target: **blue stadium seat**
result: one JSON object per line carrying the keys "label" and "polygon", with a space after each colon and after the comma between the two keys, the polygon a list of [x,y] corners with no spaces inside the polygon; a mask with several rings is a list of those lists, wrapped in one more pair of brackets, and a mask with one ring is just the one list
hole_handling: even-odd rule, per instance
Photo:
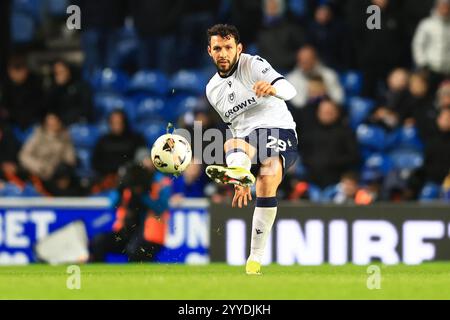
{"label": "blue stadium seat", "polygon": [[73,142],[76,148],[90,148],[94,147],[99,137],[99,131],[98,127],[94,125],[84,124],[74,124],[70,126],[69,131]]}
{"label": "blue stadium seat", "polygon": [[114,68],[126,68],[127,65],[132,65],[136,62],[138,52],[139,44],[139,38],[135,29],[133,25],[129,25],[128,26],[126,22],[126,26],[122,28],[116,33],[117,37],[115,40],[114,47],[111,53],[110,62],[110,66]]}
{"label": "blue stadium seat", "polygon": [[30,14],[22,12],[13,12],[11,18],[11,38],[13,43],[19,44],[23,44],[32,42],[34,38],[36,27],[36,22]]}
{"label": "blue stadium seat", "polygon": [[153,144],[159,136],[160,136],[166,133],[167,124],[166,122],[158,121],[153,121],[151,122],[143,123],[139,125],[138,130],[145,138],[149,147],[151,148]]}
{"label": "blue stadium seat", "polygon": [[424,158],[422,153],[418,151],[409,149],[400,149],[392,151],[389,155],[390,160],[394,169],[400,170],[404,169],[409,170],[413,170],[422,167],[424,162]]}
{"label": "blue stadium seat", "polygon": [[194,112],[198,110],[204,110],[206,106],[204,100],[198,96],[188,95],[184,95],[180,94],[171,99],[170,104],[171,105],[170,109],[173,114],[177,118],[183,114],[189,112]]}
{"label": "blue stadium seat", "polygon": [[423,150],[423,144],[419,136],[418,129],[414,126],[403,126],[403,127],[399,129],[398,143],[396,145],[401,148],[409,148],[413,149],[418,150],[418,151]]}
{"label": "blue stadium seat", "polygon": [[321,194],[321,202],[326,202],[324,203],[331,202],[338,192],[339,190],[339,184],[335,184],[337,185],[332,185],[325,187]]}
{"label": "blue stadium seat", "polygon": [[392,164],[389,157],[385,154],[381,153],[373,153],[364,161],[363,170],[369,170],[381,173],[383,175],[387,174],[391,169],[392,168]]}
{"label": "blue stadium seat", "polygon": [[425,184],[425,185],[422,189],[419,195],[418,200],[421,202],[427,202],[435,200],[437,200],[440,198],[441,190],[441,186],[437,184],[432,182],[429,182]]}
{"label": "blue stadium seat", "polygon": [[317,203],[321,202],[322,198],[322,190],[317,186],[313,184],[309,183],[308,182],[308,186],[309,200],[313,202]]}
{"label": "blue stadium seat", "polygon": [[43,196],[38,192],[37,191],[32,184],[28,183],[27,183],[22,191],[21,196],[24,197],[38,197]]}
{"label": "blue stadium seat", "polygon": [[43,5],[43,0],[13,0],[12,3],[12,13],[23,13],[29,15],[36,23],[40,22],[42,17],[41,17]]}
{"label": "blue stadium seat", "polygon": [[47,2],[47,10],[50,15],[58,17],[66,15],[66,11],[68,6],[70,5],[69,0],[46,0]]}
{"label": "blue stadium seat", "polygon": [[150,97],[143,100],[138,103],[135,112],[136,116],[136,120],[138,123],[147,122],[153,119],[164,119],[163,115],[166,113],[171,113],[171,111],[166,109],[166,104],[164,100],[160,98],[150,98]]}
{"label": "blue stadium seat", "polygon": [[77,148],[76,151],[78,161],[77,170],[76,168],[77,175],[83,178],[93,177],[93,171],[91,166],[91,162],[92,152],[90,149],[86,148]]}
{"label": "blue stadium seat", "polygon": [[357,96],[361,93],[362,87],[362,81],[363,83],[362,74],[357,71],[353,71],[349,70],[351,71],[344,72],[340,74],[340,80],[346,94],[346,97],[350,97]]}
{"label": "blue stadium seat", "polygon": [[22,144],[30,137],[37,126],[32,126],[28,128],[24,129],[22,129],[16,126],[15,125],[12,129],[14,135],[18,142],[20,142],[20,144]]}
{"label": "blue stadium seat", "polygon": [[162,96],[167,94],[169,90],[169,81],[165,75],[165,74],[159,71],[145,70],[141,70],[134,74],[130,82],[129,87],[129,92],[144,92],[149,94],[158,95]]}
{"label": "blue stadium seat", "polygon": [[102,70],[96,70],[93,75],[91,79],[90,78],[91,85],[95,91],[119,93],[124,93],[127,89],[129,85],[129,79],[127,75],[122,71],[109,68],[106,68]]}
{"label": "blue stadium seat", "polygon": [[5,197],[21,197],[22,195],[22,189],[18,187],[18,186],[12,183],[6,183],[0,190],[0,196]]}
{"label": "blue stadium seat", "polygon": [[135,107],[132,99],[128,99],[120,95],[112,93],[97,93],[94,97],[94,104],[96,117],[100,120],[106,118],[112,111],[117,110],[124,110],[128,117],[130,121],[134,121],[135,117],[134,111]]}
{"label": "blue stadium seat", "polygon": [[354,129],[366,119],[375,106],[375,102],[373,100],[359,97],[353,97],[348,100],[348,110],[350,121],[350,126]]}
{"label": "blue stadium seat", "polygon": [[207,82],[207,79],[205,75],[202,71],[192,70],[181,70],[174,74],[171,80],[170,88],[175,90],[175,94],[180,92],[198,95],[203,95],[204,93]]}
{"label": "blue stadium seat", "polygon": [[357,128],[356,132],[357,140],[360,145],[371,149],[377,151],[381,151],[385,149],[386,145],[386,133],[384,129],[380,127],[373,125],[360,124]]}

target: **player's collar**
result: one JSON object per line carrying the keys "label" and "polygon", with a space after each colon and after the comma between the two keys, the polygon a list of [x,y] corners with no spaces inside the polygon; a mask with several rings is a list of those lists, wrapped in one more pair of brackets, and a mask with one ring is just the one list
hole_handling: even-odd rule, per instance
{"label": "player's collar", "polygon": [[220,77],[223,78],[227,78],[231,76],[236,70],[238,66],[240,59],[240,57],[236,62],[235,64],[227,75],[222,76],[219,72],[217,72]]}

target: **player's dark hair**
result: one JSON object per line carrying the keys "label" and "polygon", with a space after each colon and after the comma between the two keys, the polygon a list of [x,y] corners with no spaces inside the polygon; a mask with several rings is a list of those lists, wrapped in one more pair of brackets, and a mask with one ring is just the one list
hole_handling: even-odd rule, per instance
{"label": "player's dark hair", "polygon": [[214,36],[219,36],[223,38],[227,38],[232,37],[235,39],[236,44],[240,44],[240,37],[239,32],[235,26],[234,25],[222,24],[216,24],[207,30],[208,44],[210,44],[211,37]]}

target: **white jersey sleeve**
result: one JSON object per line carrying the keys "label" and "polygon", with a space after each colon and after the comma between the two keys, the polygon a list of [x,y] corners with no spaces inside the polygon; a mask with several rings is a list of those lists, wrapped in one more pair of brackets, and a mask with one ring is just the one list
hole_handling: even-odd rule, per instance
{"label": "white jersey sleeve", "polygon": [[250,65],[250,72],[251,78],[253,82],[261,81],[265,81],[271,84],[271,85],[275,84],[275,83],[280,80],[285,78],[280,74],[264,59],[258,56],[253,56]]}
{"label": "white jersey sleeve", "polygon": [[253,82],[264,81],[269,83],[275,87],[277,93],[275,96],[281,99],[286,101],[292,99],[297,93],[296,88],[292,85],[265,60],[258,56],[254,56],[250,65],[251,71],[251,78]]}

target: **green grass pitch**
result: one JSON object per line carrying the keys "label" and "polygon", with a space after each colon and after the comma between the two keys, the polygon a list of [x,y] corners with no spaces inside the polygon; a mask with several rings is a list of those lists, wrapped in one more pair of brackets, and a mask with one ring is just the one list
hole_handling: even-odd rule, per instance
{"label": "green grass pitch", "polygon": [[416,266],[397,265],[393,266],[379,265],[381,272],[381,288],[369,290],[366,285],[368,276],[367,267],[350,265],[338,266],[325,265],[319,266],[287,266],[272,265],[263,267],[263,276],[247,276],[244,272],[244,268],[213,263],[205,266],[194,266],[170,264],[152,264],[80,265],[81,275],[81,288],[77,290],[69,290],[66,285],[69,275],[66,266],[37,265],[0,267],[0,299],[137,299],[210,300],[214,299],[223,300],[231,299],[268,300],[285,299],[289,300],[308,299],[450,299],[450,263],[428,263]]}

